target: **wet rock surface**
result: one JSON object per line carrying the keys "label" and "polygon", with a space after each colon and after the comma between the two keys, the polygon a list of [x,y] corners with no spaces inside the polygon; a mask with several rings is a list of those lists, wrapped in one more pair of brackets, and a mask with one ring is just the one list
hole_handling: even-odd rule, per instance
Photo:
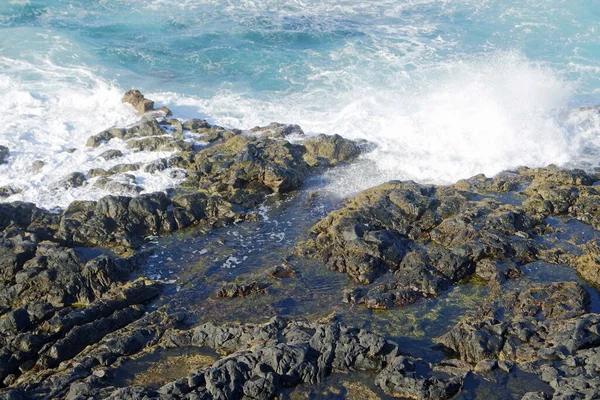
{"label": "wet rock surface", "polygon": [[[323,381],[332,373],[351,371],[370,371],[377,374],[376,383],[384,392],[398,396],[434,399],[448,399],[461,389],[463,378],[459,376],[451,377],[433,372],[430,364],[402,354],[398,345],[368,331],[349,328],[336,321],[316,323],[290,320],[278,317],[261,326],[251,324],[220,326],[205,324],[186,330],[177,329],[178,321],[162,319],[160,328],[141,328],[150,321],[147,317],[134,323],[137,330],[126,332],[119,342],[107,335],[102,353],[90,351],[79,356],[78,361],[40,382],[31,381],[29,388],[39,395],[62,396],[69,398],[87,397],[104,398],[163,398],[167,399],[198,398],[273,398],[283,390],[304,383],[312,384]],[[163,348],[184,347],[212,348],[222,356],[215,362],[196,370],[189,371],[188,375],[157,389],[139,386],[117,388],[111,385],[111,377],[118,373],[117,355],[135,352],[155,341]]]}
{"label": "wet rock surface", "polygon": [[[145,116],[132,127],[107,129],[88,140],[108,162],[122,156],[123,152],[100,150],[110,140],[123,141],[130,149],[160,152],[153,162],[131,164],[107,162],[105,169],[74,173],[56,184],[66,186],[90,185],[113,194],[98,201],[75,201],[65,210],[51,212],[27,203],[0,204],[0,398],[104,399],[266,399],[302,397],[302,387],[320,387],[342,373],[357,388],[356,376],[362,374],[370,385],[359,392],[382,398],[456,399],[471,398],[487,387],[496,398],[557,399],[597,398],[600,385],[600,309],[595,285],[600,283],[600,200],[596,176],[580,170],[565,170],[554,166],[505,172],[491,179],[481,175],[445,187],[393,181],[368,190],[338,206],[325,207],[317,195],[300,196],[307,202],[295,204],[293,194],[323,171],[357,159],[364,146],[336,135],[306,136],[299,126],[275,123],[245,131],[215,126],[203,119],[168,119],[169,109],[157,109],[140,93],[132,90],[123,98]],[[179,353],[210,354],[182,364],[175,359],[164,365],[185,365],[156,384],[121,378],[135,363],[176,349]],[[443,311],[460,290],[476,287],[482,295],[443,324],[442,334],[410,341],[385,325],[405,324],[417,334],[428,335],[427,325],[448,318]],[[182,185],[165,193],[145,193],[130,171],[177,176]],[[176,237],[206,237],[200,249],[184,249],[196,258],[184,266],[160,245],[160,238],[171,237],[184,248],[187,244]],[[266,204],[275,197],[289,203],[294,220],[272,220]],[[228,247],[235,240],[243,252],[233,256]],[[250,225],[245,239],[232,227]],[[299,299],[311,299],[320,309],[307,308]],[[551,278],[542,279],[535,268],[550,271]],[[517,389],[510,383],[526,381],[534,382]],[[248,313],[261,323],[246,322]],[[263,232],[260,224],[277,227]],[[413,313],[419,307],[432,315]]]}

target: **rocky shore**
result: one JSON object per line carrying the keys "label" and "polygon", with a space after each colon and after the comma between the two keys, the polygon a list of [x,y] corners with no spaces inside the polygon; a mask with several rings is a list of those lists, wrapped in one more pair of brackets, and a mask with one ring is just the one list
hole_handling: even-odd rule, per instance
{"label": "rocky shore", "polygon": [[[300,387],[326,382],[336,374],[368,373],[374,396],[427,399],[461,398],[473,380],[490,380],[493,374],[527,373],[539,378],[541,391],[511,394],[513,398],[542,399],[590,399],[600,397],[600,305],[594,303],[600,281],[600,197],[597,175],[553,166],[504,172],[491,179],[481,175],[446,186],[423,185],[412,182],[392,181],[365,191],[333,210],[300,238],[285,257],[296,265],[267,265],[223,284],[213,294],[217,302],[264,297],[279,280],[301,280],[305,263],[349,276],[348,285],[340,291],[338,308],[378,310],[384,317],[443,295],[464,284],[485,287],[486,298],[440,337],[430,338],[444,357],[425,361],[403,347],[401,338],[346,323],[342,314],[323,319],[310,314],[300,318],[265,314],[263,323],[244,322],[231,315],[230,324],[198,323],[202,316],[169,306],[164,283],[140,274],[140,268],[154,253],[143,246],[149,238],[186,230],[205,235],[232,224],[252,223],[261,219],[260,206],[269,198],[302,191],[304,182],[330,169],[356,161],[368,146],[333,135],[306,136],[299,126],[274,123],[244,132],[212,125],[205,120],[174,120],[167,108],[154,109],[154,103],[135,90],[124,97],[142,116],[135,126],[109,129],[90,137],[86,145],[97,147],[110,140],[121,140],[134,150],[174,152],[172,156],[144,164],[120,164],[108,170],[79,171],[64,178],[61,185],[95,185],[115,193],[98,201],[76,201],[58,214],[27,203],[0,203],[0,397],[10,399],[64,398],[69,399],[262,399],[302,397]],[[139,382],[117,383],[125,368],[136,360],[173,349],[215,353],[159,386]],[[137,169],[150,173],[168,170],[184,182],[169,192],[144,194],[127,173]],[[573,280],[535,280],[532,268],[572,271]],[[103,157],[119,158],[119,152],[108,150]]]}

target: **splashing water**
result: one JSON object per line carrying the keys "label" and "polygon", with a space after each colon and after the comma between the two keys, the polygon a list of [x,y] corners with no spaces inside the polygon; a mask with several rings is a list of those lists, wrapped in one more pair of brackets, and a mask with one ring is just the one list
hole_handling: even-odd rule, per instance
{"label": "splashing water", "polygon": [[[12,149],[8,164],[0,166],[0,185],[18,186],[23,191],[5,200],[29,200],[47,207],[63,206],[78,198],[96,198],[104,194],[87,187],[64,191],[50,190],[51,184],[71,172],[112,165],[97,156],[101,149],[85,149],[86,138],[110,126],[127,124],[136,120],[131,110],[120,103],[120,93],[132,87],[140,88],[152,99],[171,108],[179,118],[202,117],[225,126],[247,128],[275,121],[300,124],[308,133],[337,133],[349,138],[365,139],[377,145],[358,164],[328,173],[331,190],[345,196],[390,179],[412,179],[422,182],[447,183],[479,173],[490,175],[523,165],[534,167],[552,163],[595,169],[600,151],[600,114],[595,110],[577,110],[581,106],[599,103],[600,51],[597,35],[600,24],[600,4],[568,4],[558,1],[439,0],[377,1],[337,0],[332,2],[264,0],[235,2],[157,0],[97,1],[10,1],[0,5],[0,95],[4,109],[0,119],[0,143]],[[177,183],[167,175],[137,176],[146,191],[161,190]],[[118,162],[150,161],[165,154],[128,152],[124,144],[114,140],[108,147],[123,150],[125,159]],[[47,163],[42,172],[33,173],[29,167],[36,158]]]}

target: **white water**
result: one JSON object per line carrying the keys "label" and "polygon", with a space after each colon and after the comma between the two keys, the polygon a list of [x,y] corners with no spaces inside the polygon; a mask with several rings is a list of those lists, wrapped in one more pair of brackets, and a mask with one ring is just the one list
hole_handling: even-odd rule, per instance
{"label": "white water", "polygon": [[[85,147],[88,137],[112,126],[125,126],[138,120],[131,106],[121,104],[123,90],[100,79],[90,70],[83,68],[61,68],[46,60],[33,63],[0,57],[0,103],[4,107],[0,117],[0,144],[9,147],[10,157],[7,163],[0,165],[0,187],[9,185],[22,192],[5,199],[9,201],[30,201],[48,209],[64,208],[73,200],[95,200],[109,193],[92,186],[94,179],[81,187],[67,190],[56,186],[58,182],[72,172],[86,172],[92,168],[109,168],[120,163],[149,162],[172,154],[161,152],[146,153],[132,151],[119,139],[96,148]],[[168,170],[154,174],[132,172],[139,184],[148,192],[159,191],[174,185],[178,182],[168,177]],[[97,156],[108,149],[122,150],[124,156],[108,161]],[[32,171],[32,164],[36,159],[45,163],[40,171]]]}
{"label": "white water", "polygon": [[402,91],[396,88],[390,90],[359,84],[345,92],[292,94],[281,102],[260,101],[231,94],[223,94],[207,100],[167,93],[156,93],[152,95],[181,113],[209,115],[217,123],[245,128],[276,121],[300,124],[308,133],[338,133],[347,138],[367,140],[377,145],[375,150],[363,156],[363,163],[330,173],[330,190],[342,196],[347,196],[391,179],[408,179],[430,183],[449,183],[481,173],[492,176],[504,170],[521,166],[538,167],[554,164],[592,169],[597,166],[600,147],[600,115],[595,111],[580,112],[570,109],[574,87],[562,79],[549,67],[531,62],[519,53],[501,52],[449,64],[432,71],[431,79],[415,82],[407,75]]}

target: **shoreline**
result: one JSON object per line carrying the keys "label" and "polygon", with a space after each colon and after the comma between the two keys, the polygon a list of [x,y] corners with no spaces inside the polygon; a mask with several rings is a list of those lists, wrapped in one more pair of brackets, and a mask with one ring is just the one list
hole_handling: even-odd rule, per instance
{"label": "shoreline", "polygon": [[[303,182],[355,161],[366,146],[337,135],[306,136],[298,125],[273,124],[249,130],[252,135],[212,125],[203,120],[168,119],[170,110],[157,110],[139,92],[132,97],[143,118],[131,128],[112,128],[89,138],[91,148],[116,137],[132,148],[174,152],[171,156],[146,165],[122,164],[117,169],[70,174],[64,185],[83,185],[92,174],[109,189],[139,193],[134,182],[115,180],[115,174],[144,169],[149,171],[183,170],[182,184],[173,190],[130,197],[110,195],[97,201],[75,201],[57,215],[28,203],[0,203],[2,286],[0,290],[0,382],[0,394],[9,398],[191,398],[273,398],[303,386],[326,382],[330,374],[369,371],[374,377],[365,389],[379,395],[442,399],[468,392],[470,383],[503,373],[508,380],[522,373],[538,376],[538,388],[523,399],[588,395],[600,382],[589,371],[598,361],[600,316],[592,311],[590,291],[600,284],[600,175],[553,166],[504,172],[490,178],[480,175],[448,185],[423,185],[408,181],[391,181],[364,191],[340,204],[320,198],[318,189],[305,193]],[[165,285],[142,274],[150,257],[166,257],[144,247],[149,236],[169,237],[178,231],[209,238],[215,248],[231,246],[221,236],[230,227],[252,225],[258,230],[241,234],[275,242],[279,233],[259,230],[272,217],[260,209],[270,197],[286,197],[290,214],[299,218],[281,232],[289,244],[271,249],[262,260],[260,246],[249,256],[258,258],[250,269],[235,273],[239,258],[230,261],[231,273],[224,284],[210,267],[190,272],[189,286],[206,286],[196,296],[223,314],[230,324],[197,323],[203,315],[169,303],[178,296]],[[389,338],[378,332],[387,317],[438,298],[443,299],[463,284],[485,288],[441,337],[427,338],[451,356],[430,363],[402,349],[402,337]],[[203,352],[207,347],[216,352],[159,387],[136,385],[135,379],[125,387],[115,387],[116,378],[132,360],[174,348]],[[316,304],[322,309],[302,316],[262,315],[265,325],[236,320],[235,308],[250,314],[254,303],[271,314],[277,310],[264,304],[287,302],[286,292],[307,292],[317,282],[343,276],[345,280],[323,295],[326,302],[337,297],[339,305]],[[562,278],[537,278],[529,267],[537,262],[549,269],[567,266],[573,273]],[[379,313],[375,323],[356,309]],[[592,383],[589,388],[577,386],[582,373]],[[214,256],[215,249],[195,255],[197,260]],[[204,143],[186,141],[192,133]]]}

